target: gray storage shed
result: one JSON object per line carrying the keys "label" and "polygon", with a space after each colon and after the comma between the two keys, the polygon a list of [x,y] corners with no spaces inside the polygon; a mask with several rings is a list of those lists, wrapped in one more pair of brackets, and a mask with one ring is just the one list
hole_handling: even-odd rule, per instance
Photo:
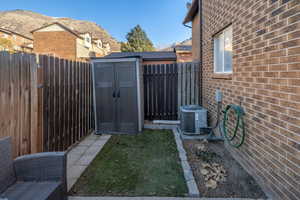
{"label": "gray storage shed", "polygon": [[96,134],[106,133],[113,134],[137,133],[142,131],[144,122],[143,103],[143,70],[140,57],[132,57],[130,58],[115,58],[110,59],[100,58],[92,60],[94,93],[94,101],[95,123]]}

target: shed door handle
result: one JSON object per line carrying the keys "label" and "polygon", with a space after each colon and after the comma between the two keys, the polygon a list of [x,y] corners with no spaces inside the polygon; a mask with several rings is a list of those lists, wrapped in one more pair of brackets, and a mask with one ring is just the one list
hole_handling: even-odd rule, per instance
{"label": "shed door handle", "polygon": [[117,94],[117,98],[120,98],[120,89],[119,89]]}
{"label": "shed door handle", "polygon": [[116,93],[114,89],[113,93],[112,97],[113,95],[113,98],[116,98],[116,94],[114,93]]}

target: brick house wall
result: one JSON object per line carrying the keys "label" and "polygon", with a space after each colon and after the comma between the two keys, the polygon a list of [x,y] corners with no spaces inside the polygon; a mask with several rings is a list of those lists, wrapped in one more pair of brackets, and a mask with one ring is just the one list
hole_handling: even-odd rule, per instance
{"label": "brick house wall", "polygon": [[67,31],[56,31],[38,32],[38,31],[33,33],[34,41],[34,52],[38,54],[53,54],[61,58],[67,59],[76,60],[76,39],[77,37],[73,34]]}
{"label": "brick house wall", "polygon": [[[265,191],[274,199],[300,199],[300,0],[203,0],[203,99],[204,107],[208,108],[211,121],[216,118],[216,104],[214,99],[215,89],[221,89],[224,97],[223,106],[230,104],[241,104],[245,110],[246,137],[244,145],[239,149],[227,148],[248,172],[252,174]],[[233,75],[216,75],[213,71],[213,36],[231,23],[233,28]],[[199,60],[199,35],[199,14],[193,20],[193,56],[195,60]]]}

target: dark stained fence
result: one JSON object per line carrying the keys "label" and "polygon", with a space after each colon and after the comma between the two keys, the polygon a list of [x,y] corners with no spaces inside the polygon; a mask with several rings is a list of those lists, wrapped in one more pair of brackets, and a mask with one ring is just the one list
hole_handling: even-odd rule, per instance
{"label": "dark stained fence", "polygon": [[63,151],[93,131],[92,105],[91,74],[91,65],[88,63],[71,61],[42,55],[39,58],[40,64],[43,68],[43,92],[44,98],[43,105],[44,109],[43,120],[43,136],[44,134],[43,143],[43,151]]}
{"label": "dark stained fence", "polygon": [[180,106],[187,105],[195,104],[199,104],[200,98],[199,90],[200,82],[200,69],[199,71],[200,64],[196,62],[192,62],[188,63],[179,63],[177,64],[178,72],[178,96],[177,94],[178,102],[178,111],[180,107]]}
{"label": "dark stained fence", "polygon": [[144,111],[146,120],[178,120],[178,113],[180,106],[184,105],[195,104],[199,104],[199,63],[176,63],[172,64],[164,64],[148,65],[144,65]]}
{"label": "dark stained fence", "polygon": [[13,150],[14,157],[27,154],[45,151],[62,151],[67,149],[74,144],[93,131],[94,127],[93,121],[91,67],[89,63],[71,61],[48,56],[40,55],[37,60],[36,55],[19,53],[15,54],[10,54],[6,52],[0,52],[0,138],[8,136],[12,136]]}

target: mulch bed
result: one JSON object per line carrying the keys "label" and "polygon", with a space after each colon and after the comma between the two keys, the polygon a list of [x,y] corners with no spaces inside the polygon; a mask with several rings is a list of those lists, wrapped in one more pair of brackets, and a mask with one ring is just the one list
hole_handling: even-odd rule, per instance
{"label": "mulch bed", "polygon": [[266,196],[256,182],[239,164],[230,154],[225,148],[223,142],[209,142],[209,143],[197,140],[187,140],[182,143],[184,143],[184,147],[187,152],[189,162],[193,171],[194,176],[199,189],[201,197],[228,198],[266,198]]}

